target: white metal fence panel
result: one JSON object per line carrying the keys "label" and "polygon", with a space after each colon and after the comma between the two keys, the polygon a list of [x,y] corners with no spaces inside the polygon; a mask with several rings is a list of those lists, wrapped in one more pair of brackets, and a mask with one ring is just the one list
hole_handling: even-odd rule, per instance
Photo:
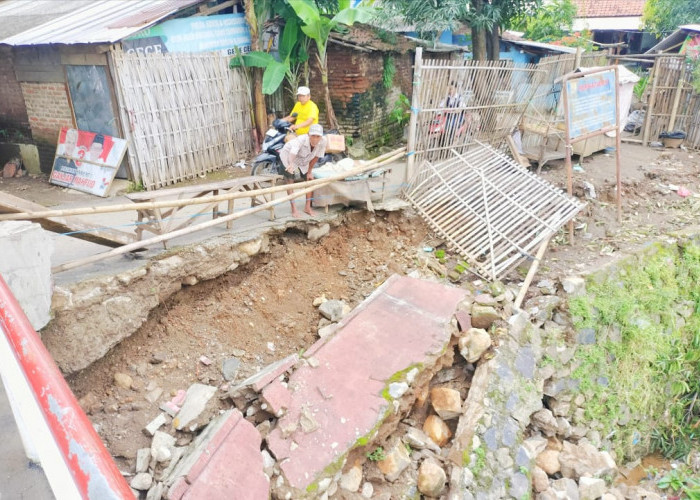
{"label": "white metal fence panel", "polygon": [[415,129],[409,133],[408,151],[416,155],[414,162],[419,165],[422,160],[438,161],[451,155],[451,150],[465,152],[478,141],[485,142],[501,148],[506,139],[518,125],[528,103],[545,74],[530,64],[515,64],[511,61],[425,60],[417,58],[416,63],[417,80],[414,84],[413,113],[417,116],[412,125]]}
{"label": "white metal fence panel", "polygon": [[515,163],[509,158],[488,145],[479,143],[464,154],[452,150],[449,158],[433,163],[426,161],[405,190],[404,195],[437,233],[447,241],[449,246],[460,253],[472,267],[473,271],[485,278],[494,280],[498,279],[524,259],[531,258],[531,252],[542,242],[554,234],[586,205],[569,196],[543,179]]}

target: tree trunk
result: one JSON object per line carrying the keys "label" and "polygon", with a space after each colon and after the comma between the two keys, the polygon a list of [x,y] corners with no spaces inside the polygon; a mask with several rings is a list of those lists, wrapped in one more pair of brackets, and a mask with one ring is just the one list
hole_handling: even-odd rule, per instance
{"label": "tree trunk", "polygon": [[324,96],[324,100],[326,109],[327,125],[328,129],[338,129],[338,123],[331,102],[328,84],[328,77],[327,62],[322,60],[318,55],[317,60],[321,76]]}
{"label": "tree trunk", "polygon": [[487,60],[486,36],[486,32],[482,29],[472,25],[471,31],[472,35],[472,51],[474,60]]}
{"label": "tree trunk", "polygon": [[256,128],[258,143],[261,144],[267,129],[267,111],[265,99],[262,89],[262,84],[263,68],[251,68],[253,73],[254,113],[255,128]]}
{"label": "tree trunk", "polygon": [[[263,69],[259,68],[251,68],[253,77],[253,122],[257,135],[256,139],[257,143],[256,146],[260,146],[267,128],[267,113],[265,99],[262,90],[262,81]],[[251,42],[251,51],[260,51],[260,34],[258,31],[258,24],[253,3],[253,0],[245,0],[244,4],[246,21],[249,27]]]}
{"label": "tree trunk", "polygon": [[[472,39],[472,44],[473,60],[486,60],[487,58],[486,35],[485,30],[473,23],[471,27]],[[472,0],[472,5],[478,17],[483,9],[483,0]]]}
{"label": "tree trunk", "polygon": [[500,47],[499,30],[498,26],[494,26],[492,30],[491,30],[486,33],[487,39],[488,55],[488,59],[494,61],[499,60],[500,56]]}

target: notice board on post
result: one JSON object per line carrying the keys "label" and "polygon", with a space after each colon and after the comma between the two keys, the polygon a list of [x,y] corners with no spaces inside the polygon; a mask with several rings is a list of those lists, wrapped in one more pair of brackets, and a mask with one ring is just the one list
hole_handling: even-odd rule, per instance
{"label": "notice board on post", "polygon": [[70,188],[104,197],[107,193],[126,151],[126,140],[108,135],[78,130],[73,128],[63,127],[60,131],[55,158],[49,182],[53,184]]}
{"label": "notice board on post", "polygon": [[[615,151],[616,167],[616,195],[618,222],[622,220],[621,190],[620,123],[619,74],[617,65],[608,67],[586,69],[568,74],[563,77],[563,98],[565,121],[565,129],[567,180],[567,192],[572,196],[573,190],[572,144],[609,132],[615,131],[616,143]],[[573,222],[569,220],[569,241],[573,242],[574,233]]]}
{"label": "notice board on post", "polygon": [[568,106],[566,110],[568,117],[570,139],[574,140],[579,137],[616,126],[616,78],[614,70],[608,70],[565,81],[568,100]]}

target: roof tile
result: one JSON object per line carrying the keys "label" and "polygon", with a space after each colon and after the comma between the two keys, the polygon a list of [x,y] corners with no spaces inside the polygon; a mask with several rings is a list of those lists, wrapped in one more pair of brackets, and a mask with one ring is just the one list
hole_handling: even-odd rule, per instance
{"label": "roof tile", "polygon": [[646,0],[572,0],[578,9],[577,18],[614,17],[618,17],[641,16]]}

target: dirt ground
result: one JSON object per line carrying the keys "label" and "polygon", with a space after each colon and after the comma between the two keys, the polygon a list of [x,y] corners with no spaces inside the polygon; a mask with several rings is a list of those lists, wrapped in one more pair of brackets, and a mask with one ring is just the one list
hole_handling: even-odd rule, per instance
{"label": "dirt ground", "polygon": [[[406,213],[370,213],[349,211],[346,221],[317,243],[309,242],[303,233],[288,232],[271,241],[271,252],[257,257],[250,264],[218,279],[185,288],[154,311],[140,330],[95,364],[68,380],[108,447],[126,471],[131,470],[137,449],[149,446],[151,438],[142,433],[143,427],[159,413],[158,404],[147,401],[144,395],[162,389],[161,401],[198,381],[220,387],[220,408],[231,407],[225,391],[228,385],[237,383],[267,364],[310,346],[316,340],[320,316],[312,303],[315,298],[343,299],[353,308],[393,272],[404,273],[416,266],[417,257],[426,245],[436,247],[440,244],[417,216]],[[596,154],[583,160],[574,173],[574,194],[589,203],[575,219],[575,242],[570,246],[564,229],[552,240],[535,280],[562,277],[593,269],[668,232],[697,224],[700,204],[700,153],[681,150],[658,150],[631,144],[622,144],[622,223],[617,222],[615,199],[615,155]],[[544,167],[541,176],[565,190],[566,174],[563,162],[551,162]],[[224,381],[221,362],[234,356],[242,362],[234,382]],[[134,379],[131,390],[115,386],[114,373],[126,373]],[[13,179],[0,184],[0,188],[21,196],[22,184]],[[528,268],[523,266],[511,272],[506,280],[519,284]],[[191,434],[181,433],[178,444],[184,446],[191,438]],[[44,196],[49,197],[57,188],[46,184]],[[690,195],[682,197],[678,187],[689,189]],[[24,183],[45,182],[41,179],[23,179]],[[235,169],[228,173],[234,176],[245,172]],[[476,279],[466,273],[463,279]]]}
{"label": "dirt ground", "polygon": [[[624,253],[628,253],[671,232],[698,225],[700,210],[700,152],[687,151],[680,149],[655,149],[633,144],[623,143],[621,150],[622,223],[617,223],[616,196],[616,169],[615,154],[596,154],[577,163],[578,157],[574,158],[574,165],[579,165],[584,171],[574,171],[573,178],[574,195],[588,202],[588,206],[574,218],[575,238],[573,245],[569,245],[567,232],[563,229],[551,242],[537,277],[554,277],[594,270]],[[543,178],[565,189],[566,185],[566,170],[562,161],[546,164],[541,173]],[[593,186],[596,198],[591,200],[591,190],[586,183]],[[691,193],[682,197],[683,191],[683,187]]]}

